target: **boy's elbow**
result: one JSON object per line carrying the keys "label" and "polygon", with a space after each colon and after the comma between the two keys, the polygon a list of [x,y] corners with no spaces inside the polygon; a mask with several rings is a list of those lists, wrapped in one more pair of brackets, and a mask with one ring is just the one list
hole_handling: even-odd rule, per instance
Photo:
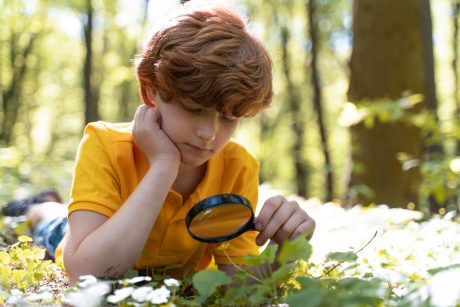
{"label": "boy's elbow", "polygon": [[81,255],[78,255],[77,251],[71,248],[73,246],[70,244],[66,244],[63,251],[63,263],[66,273],[68,277],[69,284],[72,286],[76,284],[80,280],[80,276],[89,275],[95,275],[95,272],[91,272],[91,270],[88,266],[87,259],[82,259]]}
{"label": "boy's elbow", "polygon": [[66,273],[68,277],[68,279],[70,286],[74,286],[78,281],[80,276],[84,275],[80,272],[78,270],[79,265],[75,264],[75,261],[71,255],[69,255],[69,252],[64,250],[63,258],[63,262]]}
{"label": "boy's elbow", "polygon": [[68,274],[68,282],[71,287],[75,285],[79,280],[79,276],[72,274]]}
{"label": "boy's elbow", "polygon": [[67,274],[70,286],[75,285],[79,280],[81,276],[89,275],[93,275],[97,278],[108,279],[117,279],[123,276],[124,272],[118,270],[114,270],[113,266],[103,271],[99,270],[95,271],[95,267],[91,268],[88,264],[86,257],[84,261],[69,252],[66,253],[64,253],[64,257],[63,261],[65,270]]}

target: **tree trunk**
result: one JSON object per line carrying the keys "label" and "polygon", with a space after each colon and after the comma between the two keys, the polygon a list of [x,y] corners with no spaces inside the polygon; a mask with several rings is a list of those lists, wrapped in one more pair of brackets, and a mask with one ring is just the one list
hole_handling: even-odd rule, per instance
{"label": "tree trunk", "polygon": [[318,67],[318,48],[319,44],[318,39],[318,26],[315,19],[315,6],[316,8],[315,0],[309,0],[306,7],[308,16],[309,35],[311,40],[311,56],[310,65],[306,68],[310,73],[311,81],[313,89],[313,95],[314,109],[316,113],[319,130],[320,134],[322,151],[324,156],[326,184],[326,201],[332,200],[334,194],[333,189],[333,177],[331,161],[328,143],[327,132],[323,113],[322,100],[322,96],[320,84],[320,79]]}
{"label": "tree trunk", "polygon": [[[423,37],[423,3],[419,0],[355,0],[354,5],[354,18],[353,23],[354,43],[350,66],[350,83],[348,93],[349,100],[358,104],[365,100],[370,101],[384,98],[397,99],[407,92],[424,94],[425,99],[412,113],[427,105],[434,93],[429,89],[431,77],[428,73],[426,62],[427,57]],[[411,124],[403,122],[387,123],[377,121],[372,128],[367,128],[361,123],[351,127],[352,149],[352,160],[356,168],[362,168],[362,172],[351,172],[350,177],[350,192],[355,186],[366,185],[372,189],[373,197],[367,198],[349,193],[352,202],[370,203],[368,202],[385,203],[393,207],[404,207],[410,202],[417,203],[419,185],[421,180],[418,168],[413,168],[408,171],[403,171],[396,155],[401,152],[407,153],[418,159],[422,159],[423,145],[420,130]]]}
{"label": "tree trunk", "polygon": [[29,57],[32,53],[36,40],[39,35],[39,33],[32,32],[30,36],[28,43],[19,55],[20,51],[18,50],[17,37],[13,34],[10,41],[10,58],[12,77],[10,84],[2,93],[2,107],[3,119],[1,125],[0,138],[0,142],[6,146],[11,145],[14,128],[18,117],[21,100],[20,98],[22,94],[22,87],[27,70],[28,72],[27,62]]}
{"label": "tree trunk", "polygon": [[[137,91],[133,93],[133,80],[124,80],[120,85],[120,98],[118,118],[122,121],[128,121],[132,120],[133,112],[132,103],[131,101],[133,97],[136,97]],[[149,4],[150,0],[144,0],[144,8],[143,15],[141,23],[141,29],[140,38],[145,33],[148,19],[148,12]],[[129,59],[133,59],[135,56],[138,49],[138,45],[136,44],[131,47],[127,47],[128,51],[130,48],[129,55]]]}
{"label": "tree trunk", "polygon": [[285,79],[286,85],[287,102],[289,106],[288,110],[291,115],[292,128],[294,132],[294,144],[292,150],[292,156],[294,160],[295,177],[296,187],[296,193],[301,196],[308,197],[308,173],[307,164],[304,157],[305,122],[302,117],[301,108],[301,100],[295,87],[292,80],[290,68],[290,62],[288,50],[289,31],[285,25],[281,25],[281,36],[282,68]]}
{"label": "tree trunk", "polygon": [[[460,117],[460,91],[459,68],[459,63],[458,59],[459,55],[459,32],[460,24],[459,26],[460,6],[460,0],[453,0],[453,29],[454,27],[453,36],[453,56],[452,67],[454,75],[454,97],[456,112],[455,111],[457,121],[455,124],[455,128],[460,129],[460,124],[458,120]],[[460,139],[457,139],[456,144],[456,149],[455,151],[457,156],[460,156]]]}
{"label": "tree trunk", "polygon": [[[422,36],[423,50],[425,74],[425,88],[426,92],[425,100],[427,109],[435,116],[435,120],[439,123],[439,120],[437,114],[438,106],[436,92],[433,43],[432,32],[432,22],[430,0],[422,0]],[[443,148],[441,143],[437,142],[428,142],[424,151],[424,160],[428,161],[441,159],[443,154]],[[445,207],[445,204],[439,204],[433,196],[429,196],[428,200],[431,212],[437,213],[441,207]],[[432,137],[431,133],[428,137]]]}
{"label": "tree trunk", "polygon": [[93,51],[92,47],[93,29],[93,9],[91,0],[87,0],[86,5],[86,9],[87,9],[84,22],[83,21],[84,32],[84,36],[86,51],[83,70],[83,83],[84,95],[85,117],[85,124],[99,119],[98,101],[94,94],[92,82],[92,63]]}

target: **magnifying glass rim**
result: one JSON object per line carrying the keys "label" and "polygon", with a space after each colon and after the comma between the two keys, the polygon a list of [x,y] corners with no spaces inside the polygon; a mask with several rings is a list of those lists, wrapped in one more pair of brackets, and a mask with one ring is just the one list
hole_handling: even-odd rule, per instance
{"label": "magnifying glass rim", "polygon": [[[205,243],[218,243],[226,241],[234,238],[238,236],[248,230],[254,228],[254,224],[253,222],[254,216],[254,212],[250,202],[244,196],[236,194],[219,194],[212,196],[208,197],[195,204],[195,206],[191,208],[186,217],[186,226],[188,231],[192,238]],[[190,231],[190,226],[191,222],[195,216],[205,210],[213,208],[224,204],[237,204],[246,206],[250,209],[251,215],[247,223],[246,223],[236,231],[228,235],[211,238],[207,238],[196,235]]]}

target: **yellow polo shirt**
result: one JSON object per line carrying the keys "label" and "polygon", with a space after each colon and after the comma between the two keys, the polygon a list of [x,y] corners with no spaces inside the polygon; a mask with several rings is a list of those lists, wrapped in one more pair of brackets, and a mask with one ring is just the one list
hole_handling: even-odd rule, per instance
{"label": "yellow polo shirt", "polygon": [[[223,251],[217,249],[219,244],[207,244],[199,242],[190,237],[186,228],[185,219],[187,212],[199,201],[210,196],[223,193],[234,193],[244,195],[252,204],[255,212],[257,203],[259,166],[257,160],[240,145],[231,140],[223,149],[208,161],[205,176],[194,191],[185,202],[179,193],[171,189],[169,192],[145,245],[135,264],[136,269],[163,269],[169,267],[177,268],[166,273],[179,278],[191,272],[203,269],[209,266],[214,257],[215,264],[230,264]],[[69,215],[78,210],[87,210],[97,212],[110,218],[124,203],[148,170],[149,165],[143,153],[133,144],[131,132],[132,123],[122,123],[114,124],[102,122],[88,124],[85,130],[77,155],[69,208]],[[258,247],[255,242],[256,232],[250,231],[230,241],[229,247],[225,251],[238,265],[243,263],[242,256],[258,254]],[[122,243],[124,238],[119,238]]]}

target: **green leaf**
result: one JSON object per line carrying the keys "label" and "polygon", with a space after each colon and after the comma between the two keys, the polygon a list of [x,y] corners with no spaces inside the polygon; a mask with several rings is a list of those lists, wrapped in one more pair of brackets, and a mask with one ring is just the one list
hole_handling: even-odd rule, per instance
{"label": "green leaf", "polygon": [[278,245],[276,244],[269,244],[261,254],[256,256],[250,255],[244,257],[246,264],[252,266],[261,264],[266,263],[273,263],[278,249]]}
{"label": "green leaf", "polygon": [[311,278],[303,276],[300,276],[296,278],[296,280],[300,285],[302,290],[303,289],[316,289],[317,291],[321,291],[321,280],[317,278]]}
{"label": "green leaf", "polygon": [[255,293],[251,294],[250,298],[249,296],[249,301],[251,304],[252,305],[260,305],[265,300],[268,293],[270,293],[270,292],[272,288],[267,284],[256,284],[258,285],[254,285],[253,288],[256,289]]}
{"label": "green leaf", "polygon": [[282,264],[286,263],[300,259],[304,260],[308,260],[311,256],[312,250],[311,246],[305,236],[300,236],[295,239],[286,241],[282,245],[281,250],[279,254],[278,259]]}
{"label": "green leaf", "polygon": [[201,296],[208,297],[214,293],[219,286],[224,285],[231,283],[231,278],[227,276],[223,271],[217,270],[206,269],[198,272],[193,276],[192,280],[194,288],[196,289]]}
{"label": "green leaf", "polygon": [[289,306],[293,307],[297,306],[302,307],[314,307],[318,306],[322,303],[323,299],[323,295],[321,292],[316,289],[308,289],[308,288],[292,294],[291,294],[286,298],[286,302]]}
{"label": "green leaf", "polygon": [[130,269],[126,272],[123,275],[121,279],[130,279],[136,277],[140,276],[139,275],[137,270],[132,268]]}
{"label": "green leaf", "polygon": [[279,284],[288,279],[292,274],[292,273],[296,266],[294,263],[288,263],[290,264],[285,264],[280,266],[272,275],[271,278],[274,283]]}
{"label": "green leaf", "polygon": [[8,253],[4,251],[0,251],[0,263],[7,265],[10,263],[10,258]]}
{"label": "green leaf", "polygon": [[18,237],[18,241],[25,243],[26,242],[31,242],[34,240],[28,236],[24,235],[22,235]]}
{"label": "green leaf", "polygon": [[460,268],[460,263],[456,263],[458,264],[453,264],[448,266],[442,267],[438,267],[427,270],[430,275],[433,275],[439,272],[452,269],[459,268]]}
{"label": "green leaf", "polygon": [[247,299],[245,288],[246,287],[231,287],[231,288],[227,290],[223,299],[223,304],[228,306],[235,305],[240,305],[242,299]]}
{"label": "green leaf", "polygon": [[353,252],[335,252],[327,255],[327,261],[340,261],[349,262],[356,261],[357,259],[357,255]]}

